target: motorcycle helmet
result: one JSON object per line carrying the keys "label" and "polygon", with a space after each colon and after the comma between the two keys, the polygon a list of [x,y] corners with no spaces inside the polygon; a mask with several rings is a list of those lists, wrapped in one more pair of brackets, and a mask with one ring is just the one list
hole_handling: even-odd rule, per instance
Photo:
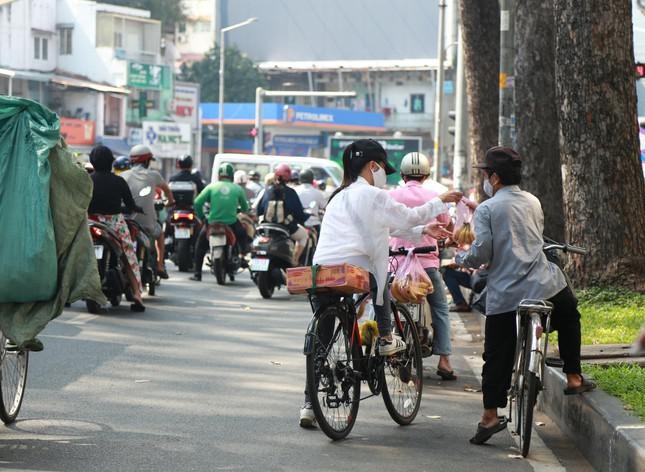
{"label": "motorcycle helmet", "polygon": [[193,160],[191,156],[187,154],[186,154],[177,159],[176,166],[180,169],[191,169],[193,165]]}
{"label": "motorcycle helmet", "polygon": [[148,146],[141,144],[139,144],[132,147],[130,151],[130,160],[132,165],[139,164],[148,164],[151,160],[155,160],[153,156],[152,152]]}
{"label": "motorcycle helmet", "polygon": [[111,172],[113,163],[115,159],[111,150],[107,147],[102,145],[98,145],[93,148],[90,153],[89,159],[95,171],[104,172]]}
{"label": "motorcycle helmet", "polygon": [[280,164],[275,167],[274,172],[274,177],[276,181],[289,182],[291,179],[292,172],[290,166],[286,164]]}
{"label": "motorcycle helmet", "polygon": [[218,171],[218,177],[222,178],[226,178],[230,180],[233,180],[235,171],[233,165],[229,163],[224,163],[219,166]]}
{"label": "motorcycle helmet", "polygon": [[305,169],[307,170],[302,171],[300,175],[300,182],[303,184],[313,184],[314,179],[314,175],[312,171],[309,169]]}
{"label": "motorcycle helmet", "polygon": [[249,180],[255,181],[259,181],[260,180],[260,176],[259,172],[258,172],[254,170],[248,172],[248,176]]}
{"label": "motorcycle helmet", "polygon": [[430,175],[430,161],[424,154],[417,152],[409,152],[402,159],[400,167],[401,174],[405,176],[410,176],[421,177]]}
{"label": "motorcycle helmet", "polygon": [[233,180],[235,184],[243,185],[247,183],[248,182],[248,178],[246,172],[243,170],[239,170],[235,171]]}
{"label": "motorcycle helmet", "polygon": [[113,165],[113,169],[116,171],[124,171],[130,169],[131,165],[130,158],[127,156],[120,156],[114,161]]}
{"label": "motorcycle helmet", "polygon": [[292,184],[296,184],[296,185],[300,183],[300,172],[297,170],[293,170],[291,174],[291,178],[290,181]]}

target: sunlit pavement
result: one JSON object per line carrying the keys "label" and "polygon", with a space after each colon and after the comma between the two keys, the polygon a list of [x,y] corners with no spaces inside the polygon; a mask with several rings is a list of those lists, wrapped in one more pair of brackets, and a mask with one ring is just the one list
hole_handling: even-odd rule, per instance
{"label": "sunlit pavement", "polygon": [[459,379],[455,382],[440,382],[435,375],[436,358],[426,359],[426,381],[423,401],[417,421],[409,427],[399,427],[390,419],[380,397],[362,402],[355,428],[347,440],[334,443],[318,430],[302,430],[297,423],[304,382],[303,335],[311,313],[305,298],[289,296],[283,289],[270,300],[263,300],[245,273],[235,283],[220,288],[209,274],[199,283],[188,281],[188,275],[170,270],[171,278],[158,287],[157,296],[146,298],[147,312],[140,314],[131,313],[126,305],[99,316],[86,313],[84,304],[78,301],[44,331],[45,352],[32,355],[25,400],[17,423],[7,428],[0,428],[0,469],[38,471],[212,471],[223,470],[300,471],[355,470],[384,471],[524,471],[591,470],[546,418],[541,434],[558,455],[558,460],[539,439],[532,450],[532,461],[519,459],[510,432],[499,433],[485,447],[469,445],[482,405],[477,376],[481,365],[478,333],[479,319],[473,314],[464,314],[465,326],[456,315],[453,321],[453,364]]}

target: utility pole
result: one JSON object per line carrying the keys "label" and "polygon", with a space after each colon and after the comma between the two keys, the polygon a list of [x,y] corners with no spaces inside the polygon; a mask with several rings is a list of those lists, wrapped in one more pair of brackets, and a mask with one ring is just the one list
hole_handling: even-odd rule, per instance
{"label": "utility pole", "polygon": [[455,110],[456,114],[455,121],[455,138],[453,164],[453,184],[456,189],[464,190],[464,182],[468,174],[466,165],[467,159],[467,132],[468,128],[467,123],[467,101],[465,77],[464,55],[463,40],[461,34],[461,27],[458,27],[458,34],[457,64],[456,75],[456,99]]}
{"label": "utility pole", "polygon": [[514,35],[515,9],[513,0],[500,0],[500,64],[499,85],[500,89],[499,98],[499,134],[498,139],[500,145],[509,146],[513,147],[515,139],[514,89],[514,62],[515,58]]}
{"label": "utility pole", "polygon": [[441,145],[442,123],[444,88],[445,34],[445,24],[446,0],[439,0],[438,52],[438,65],[436,79],[435,118],[434,116],[434,156],[434,177],[437,182],[440,182],[441,176]]}

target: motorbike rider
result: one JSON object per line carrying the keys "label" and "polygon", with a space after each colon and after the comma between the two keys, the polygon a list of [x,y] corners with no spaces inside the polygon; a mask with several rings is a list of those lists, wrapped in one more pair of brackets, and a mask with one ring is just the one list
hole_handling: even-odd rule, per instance
{"label": "motorbike rider", "polygon": [[[347,146],[343,153],[343,182],[330,197],[322,223],[320,236],[314,257],[314,264],[325,265],[347,263],[361,267],[370,272],[370,282],[373,304],[379,331],[379,353],[388,356],[405,349],[405,341],[392,335],[388,287],[387,283],[389,238],[391,234],[410,240],[417,240],[431,230],[425,223],[448,211],[445,203],[458,201],[463,195],[459,192],[447,192],[419,206],[411,208],[397,202],[384,190],[387,175],[396,171],[388,162],[386,150],[374,139],[360,139]],[[300,412],[300,426],[305,427],[313,426],[314,417],[308,395],[305,390],[305,403]]]}
{"label": "motorbike rider", "polygon": [[205,188],[205,184],[199,171],[192,171],[193,163],[193,159],[190,155],[186,154],[177,159],[176,163],[176,167],[180,171],[169,178],[169,182],[194,182],[196,189],[196,196]]}
{"label": "motorbike rider", "polygon": [[295,190],[287,185],[292,179],[291,168],[286,164],[279,164],[274,170],[274,184],[266,188],[262,199],[258,205],[257,214],[262,215],[264,222],[279,224],[285,226],[289,232],[291,238],[295,243],[293,258],[293,264],[297,265],[301,254],[306,246],[308,237],[307,231],[303,226],[309,216],[303,212],[303,207]]}
{"label": "motorbike rider", "polygon": [[[434,334],[432,353],[439,356],[436,374],[444,380],[456,380],[450,361],[451,350],[449,309],[446,297],[446,293],[441,274],[439,271],[440,261],[439,251],[428,254],[421,254],[415,255],[431,280],[434,291],[426,297],[431,310],[432,324]],[[402,158],[400,170],[404,185],[390,192],[390,196],[396,201],[410,207],[418,207],[440,194],[422,185],[430,175],[430,162],[424,154],[417,152],[409,152]],[[438,242],[433,236],[426,235],[420,243],[416,244],[404,239],[396,238],[391,239],[390,246],[394,248],[420,246],[437,246]],[[434,221],[438,223],[436,231],[441,240],[453,236],[446,227],[452,224],[449,214],[445,213],[437,216]]]}
{"label": "motorbike rider", "polygon": [[119,237],[128,262],[126,270],[131,285],[134,302],[131,306],[132,311],[141,312],[145,310],[142,298],[140,269],[129,229],[123,215],[123,205],[127,214],[142,210],[136,205],[129,187],[125,180],[111,172],[114,160],[112,152],[109,148],[100,145],[93,148],[90,154],[90,161],[95,169],[91,176],[93,187],[92,199],[87,212],[95,219],[111,228]]}
{"label": "motorbike rider", "polygon": [[254,170],[248,171],[248,181],[246,185],[247,189],[251,190],[253,193],[253,198],[255,198],[263,188],[263,186],[260,182],[260,173]]}
{"label": "motorbike rider", "polygon": [[305,210],[310,209],[312,213],[306,221],[305,226],[309,228],[313,228],[316,232],[316,234],[320,234],[321,217],[320,213],[325,207],[327,199],[323,193],[323,192],[313,186],[314,178],[313,170],[307,169],[300,174],[300,180],[301,184],[295,189],[302,205]]}
{"label": "motorbike rider", "polygon": [[[203,206],[207,201],[210,205],[210,210],[207,219],[209,224],[218,223],[226,224],[233,230],[242,255],[247,252],[248,240],[248,235],[237,217],[238,209],[243,212],[247,212],[249,207],[244,190],[239,185],[233,184],[234,169],[231,163],[224,163],[218,167],[218,181],[210,184],[196,197],[194,204],[195,213],[199,219],[205,218]],[[200,232],[195,249],[195,273],[190,279],[196,281],[201,281],[203,260],[209,249],[208,234],[208,226],[206,223]]]}
{"label": "motorbike rider", "polygon": [[[143,208],[144,214],[137,214],[134,218],[155,241],[157,253],[157,273],[162,279],[167,279],[168,275],[165,268],[164,257],[165,245],[163,232],[157,218],[154,203],[155,193],[157,188],[161,189],[167,200],[166,206],[173,206],[175,203],[173,195],[163,177],[156,171],[149,168],[151,161],[155,160],[151,150],[148,146],[140,144],[132,147],[130,157],[132,168],[121,175],[128,184],[136,202]],[[149,192],[144,191],[149,186]]]}
{"label": "motorbike rider", "polygon": [[113,164],[113,171],[115,175],[119,175],[125,171],[130,169],[131,165],[130,160],[128,156],[121,156],[116,158]]}
{"label": "motorbike rider", "polygon": [[553,305],[551,322],[558,334],[559,353],[564,363],[563,371],[566,375],[567,387],[564,391],[565,395],[578,394],[594,389],[595,384],[584,379],[581,374],[580,355],[581,334],[580,329],[580,314],[577,309],[577,299],[569,287],[563,273],[557,265],[549,261],[543,251],[543,213],[539,200],[533,195],[520,189],[522,160],[513,148],[497,146],[487,150],[484,162],[476,165],[482,171],[484,179],[484,191],[490,198],[477,206],[473,217],[475,238],[471,246],[463,245],[454,260],[461,266],[476,268],[488,263],[484,357],[485,361],[482,372],[483,414],[471,443],[482,444],[495,434],[507,428],[508,418],[498,416],[498,409],[507,406],[507,391],[510,386],[516,345],[516,310],[522,299],[549,300]]}
{"label": "motorbike rider", "polygon": [[250,190],[247,186],[248,181],[248,177],[246,171],[240,169],[240,170],[235,171],[233,180],[235,184],[239,185],[245,193],[248,203],[252,202],[252,201],[255,196],[252,190]]}

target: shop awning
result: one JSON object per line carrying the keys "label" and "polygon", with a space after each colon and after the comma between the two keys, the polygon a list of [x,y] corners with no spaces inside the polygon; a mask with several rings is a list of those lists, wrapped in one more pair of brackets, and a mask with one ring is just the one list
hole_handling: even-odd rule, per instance
{"label": "shop awning", "polygon": [[81,79],[57,75],[53,75],[50,82],[68,87],[89,89],[106,93],[131,94],[129,90],[121,87],[117,87]]}

